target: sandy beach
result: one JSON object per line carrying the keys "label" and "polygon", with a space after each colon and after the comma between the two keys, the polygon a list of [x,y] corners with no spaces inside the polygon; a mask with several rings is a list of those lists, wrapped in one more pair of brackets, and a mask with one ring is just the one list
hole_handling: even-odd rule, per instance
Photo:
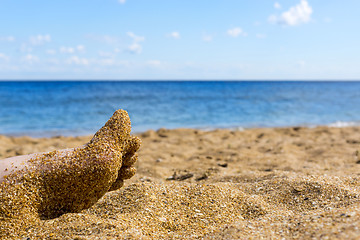
{"label": "sandy beach", "polygon": [[[305,128],[283,128],[248,129],[240,131],[222,129],[207,131],[184,129],[149,131],[137,135],[142,139],[136,176],[125,182],[125,186],[119,190],[108,193],[92,207],[79,213],[69,213],[51,220],[40,220],[17,233],[20,239],[26,238],[35,239],[282,239],[358,239],[360,235],[360,204],[359,200],[360,184],[360,127],[333,128],[327,127]],[[92,136],[40,138],[0,136],[0,159],[13,156],[73,147],[85,144]]]}

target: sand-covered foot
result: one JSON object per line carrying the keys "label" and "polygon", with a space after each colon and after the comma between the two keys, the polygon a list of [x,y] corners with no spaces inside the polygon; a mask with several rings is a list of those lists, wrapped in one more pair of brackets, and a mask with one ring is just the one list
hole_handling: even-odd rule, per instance
{"label": "sand-covered foot", "polygon": [[23,167],[9,169],[9,175],[0,180],[0,219],[11,218],[40,218],[44,219],[53,218],[69,212],[78,212],[91,206],[108,191],[118,189],[123,185],[123,181],[135,175],[135,170],[133,166],[137,159],[135,152],[139,149],[140,139],[130,135],[131,127],[129,116],[125,110],[118,110],[102,128],[97,132],[89,143],[81,147],[33,155],[19,164]]}

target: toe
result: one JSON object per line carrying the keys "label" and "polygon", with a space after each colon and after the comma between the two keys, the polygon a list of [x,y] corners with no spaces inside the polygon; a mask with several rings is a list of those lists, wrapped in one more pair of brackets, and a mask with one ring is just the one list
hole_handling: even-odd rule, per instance
{"label": "toe", "polygon": [[131,136],[130,141],[128,143],[127,150],[128,152],[133,154],[138,150],[139,150],[141,143],[141,139],[135,136]]}
{"label": "toe", "polygon": [[116,145],[121,146],[126,142],[130,135],[131,128],[131,124],[130,119],[127,112],[124,110],[117,110],[113,115],[106,123],[94,136],[90,143],[105,142],[111,142]]}
{"label": "toe", "polygon": [[125,152],[123,156],[123,165],[125,166],[129,166],[133,165],[136,161],[137,160],[137,156],[135,157],[136,154],[135,154],[138,150],[141,144],[141,140],[137,137],[132,136],[126,147],[127,148],[123,151]]}
{"label": "toe", "polygon": [[137,162],[138,158],[138,156],[136,152],[132,157],[128,158],[124,158],[122,165],[122,166],[127,167],[129,167],[133,165]]}
{"label": "toe", "polygon": [[129,179],[133,176],[135,175],[136,171],[137,170],[133,167],[123,167],[119,170],[118,177],[118,178],[123,179]]}
{"label": "toe", "polygon": [[116,111],[115,111],[113,115],[107,122],[104,127],[108,127],[113,130],[114,133],[125,135],[129,135],[131,130],[131,124],[130,119],[128,113],[124,110],[120,109]]}

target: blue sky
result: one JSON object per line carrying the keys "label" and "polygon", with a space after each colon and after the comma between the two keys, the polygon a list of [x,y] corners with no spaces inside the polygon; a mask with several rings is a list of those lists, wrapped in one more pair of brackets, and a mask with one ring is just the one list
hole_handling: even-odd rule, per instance
{"label": "blue sky", "polygon": [[277,1],[267,0],[93,0],[60,1],[25,0],[0,0],[0,79],[6,80],[17,79],[105,79],[127,80],[208,79],[250,80],[254,79],[305,80],[360,80],[360,16],[358,12],[360,5],[360,0],[281,0]]}

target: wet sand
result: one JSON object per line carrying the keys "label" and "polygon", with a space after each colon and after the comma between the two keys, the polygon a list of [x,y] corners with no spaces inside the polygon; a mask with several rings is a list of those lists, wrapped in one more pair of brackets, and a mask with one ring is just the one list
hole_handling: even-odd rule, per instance
{"label": "wet sand", "polygon": [[[359,200],[360,186],[360,127],[334,128],[325,127],[309,128],[297,128],[287,128],[249,129],[242,131],[221,130],[207,131],[184,129],[149,131],[138,135],[142,140],[137,166],[137,174],[125,182],[125,186],[119,190],[108,193],[92,207],[79,213],[68,213],[50,220],[39,220],[23,229],[20,238],[41,239],[189,239],[260,239],[295,239],[356,239],[360,238],[360,204]],[[26,137],[12,137],[0,136],[0,158],[79,146],[89,141],[92,137],[60,137],[37,139]]]}

